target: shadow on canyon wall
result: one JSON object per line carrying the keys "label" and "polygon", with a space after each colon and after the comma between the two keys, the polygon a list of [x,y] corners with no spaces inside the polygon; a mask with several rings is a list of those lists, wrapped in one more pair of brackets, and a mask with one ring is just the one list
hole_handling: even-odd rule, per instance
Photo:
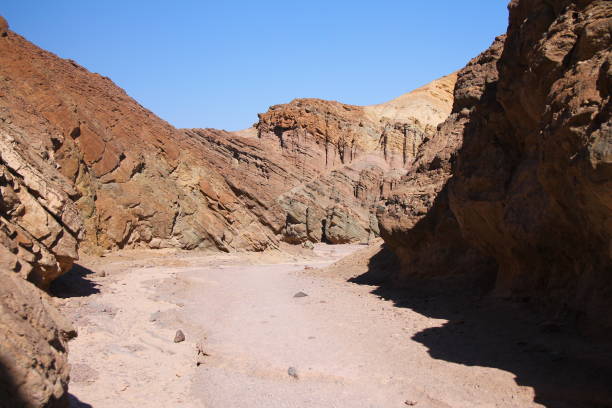
{"label": "shadow on canyon wall", "polygon": [[485,293],[470,281],[453,278],[416,279],[404,282],[402,288],[392,287],[387,281],[393,268],[397,268],[390,249],[384,248],[370,260],[368,272],[349,280],[354,283],[379,286],[371,292],[382,298],[393,301],[395,307],[408,308],[428,317],[449,320],[443,326],[424,330],[414,335],[411,339],[426,346],[431,357],[468,366],[479,366],[497,368],[514,374],[517,384],[533,388],[535,393],[534,401],[549,408],[612,407],[612,352],[607,344],[598,344],[590,339],[582,337],[569,325],[545,320],[527,298],[523,303],[496,298]]}
{"label": "shadow on canyon wall", "polygon": [[17,392],[17,387],[13,378],[2,359],[0,359],[0,408],[25,407],[26,403],[24,396]]}

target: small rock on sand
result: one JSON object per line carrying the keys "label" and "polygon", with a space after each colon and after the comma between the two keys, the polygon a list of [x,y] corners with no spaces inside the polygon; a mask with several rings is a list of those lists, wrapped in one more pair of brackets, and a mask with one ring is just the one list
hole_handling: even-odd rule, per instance
{"label": "small rock on sand", "polygon": [[174,338],[174,342],[177,343],[182,342],[185,340],[185,336],[183,332],[179,329],[176,333]]}
{"label": "small rock on sand", "polygon": [[417,401],[407,400],[403,403],[405,403],[405,405],[410,406],[415,406],[417,405]]}
{"label": "small rock on sand", "polygon": [[292,378],[298,379],[298,375],[297,370],[295,367],[289,367],[287,372],[289,376],[294,377]]}
{"label": "small rock on sand", "polygon": [[298,292],[292,297],[297,298],[306,297],[309,295],[301,291],[299,292]]}

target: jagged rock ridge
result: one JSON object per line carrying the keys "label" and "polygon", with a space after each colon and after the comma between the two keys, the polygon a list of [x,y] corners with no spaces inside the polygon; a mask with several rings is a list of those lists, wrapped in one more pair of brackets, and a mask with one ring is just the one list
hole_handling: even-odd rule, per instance
{"label": "jagged rock ridge", "polygon": [[261,250],[275,245],[275,240],[248,212],[219,175],[210,169],[204,157],[199,154],[205,147],[155,116],[128,96],[109,79],[89,72],[75,62],[61,59],[35,46],[13,32],[7,31],[7,35],[0,40],[0,125],[9,132],[21,132],[26,135],[33,151],[56,167],[73,185],[76,203],[84,224],[84,247],[93,250],[97,248],[110,249],[138,246],[152,247],[207,248],[226,250]]}
{"label": "jagged rock ridge", "polygon": [[[433,134],[440,118],[449,114],[452,102],[451,90],[457,75],[452,74],[386,104],[363,107],[316,99],[297,99],[288,104],[272,106],[268,112],[259,115],[259,121],[252,130],[234,133],[203,129],[186,130],[186,134],[207,144],[208,159],[225,178],[234,191],[253,213],[281,239],[290,243],[319,242],[339,243],[364,242],[379,234],[375,213],[381,196],[390,191],[397,179],[406,172],[406,168],[419,146]],[[423,101],[429,101],[421,111],[410,107]]]}

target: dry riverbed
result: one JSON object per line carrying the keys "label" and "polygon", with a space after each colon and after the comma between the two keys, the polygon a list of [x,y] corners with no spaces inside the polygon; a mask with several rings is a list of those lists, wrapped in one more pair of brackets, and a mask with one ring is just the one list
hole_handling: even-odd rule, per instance
{"label": "dry riverbed", "polygon": [[[396,307],[393,302],[371,293],[376,287],[347,282],[345,275],[317,270],[364,247],[317,245],[314,251],[255,254],[203,254],[168,251],[145,252],[129,251],[83,261],[83,267],[61,280],[55,288],[64,312],[71,318],[80,335],[69,344],[72,375],[70,389],[73,407],[117,408],[126,407],[207,407],[215,408],[262,407],[351,407],[535,407],[532,387],[518,385],[513,373],[497,368],[462,364],[432,357],[423,341],[415,341],[419,333],[438,329],[449,321],[421,314],[408,307]],[[176,330],[181,330],[186,340],[175,343]]]}

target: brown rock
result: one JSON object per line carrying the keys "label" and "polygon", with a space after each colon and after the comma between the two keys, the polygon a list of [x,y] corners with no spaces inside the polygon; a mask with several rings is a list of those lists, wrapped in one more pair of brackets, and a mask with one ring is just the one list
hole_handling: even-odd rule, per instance
{"label": "brown rock", "polygon": [[9,27],[8,23],[4,17],[0,16],[0,37],[5,37],[8,35]]}
{"label": "brown rock", "polygon": [[[415,176],[402,180],[404,190],[419,189],[420,172],[429,175],[452,167],[452,177],[432,204],[426,203],[419,209],[417,195],[391,196],[389,211],[381,213],[381,234],[403,261],[401,279],[419,270],[426,275],[441,270],[463,273],[475,269],[481,271],[498,295],[534,300],[536,304],[544,305],[556,316],[567,316],[585,328],[604,334],[612,328],[612,320],[606,311],[610,309],[612,224],[610,220],[612,179],[612,131],[610,103],[610,22],[612,18],[612,3],[603,0],[550,2],[513,0],[510,4],[510,23],[501,54],[495,45],[460,73],[456,83],[454,112],[438,134],[463,143],[453,163],[453,148],[448,155],[436,147],[435,154],[424,152]],[[432,249],[443,255],[430,265],[422,265],[422,259],[431,259]],[[402,211],[408,214],[428,212],[424,217],[402,217]]]}
{"label": "brown rock", "polygon": [[[107,78],[89,72],[72,60],[64,60],[33,45],[15,33],[0,42],[0,75],[6,79],[0,86],[0,112],[6,112],[0,121],[0,127],[22,135],[16,142],[24,147],[26,141],[32,154],[41,157],[74,184],[69,195],[75,199],[80,215],[73,210],[64,214],[74,223],[84,223],[84,249],[93,251],[139,246],[194,248],[212,248],[228,251],[237,249],[262,250],[276,245],[275,237],[258,223],[257,216],[248,211],[222,177],[209,166],[205,152],[207,148],[201,141],[177,130],[142,107]],[[62,260],[70,258],[70,235],[47,234],[48,228],[53,229],[54,218],[36,207],[26,192],[16,190],[14,194],[28,206],[19,219],[37,240],[63,251]],[[79,228],[73,226],[72,232],[77,233]],[[55,204],[62,206],[62,197]]]}
{"label": "brown rock", "polygon": [[[232,190],[261,223],[287,242],[297,244],[326,241],[333,243],[364,242],[379,232],[374,213],[382,192],[387,192],[397,175],[404,173],[410,157],[414,156],[417,147],[433,133],[438,122],[448,115],[452,102],[451,90],[456,76],[450,75],[388,103],[369,107],[362,107],[315,99],[297,99],[288,104],[272,106],[268,112],[259,115],[259,122],[251,129],[235,133],[224,132],[211,129],[195,129],[185,132],[188,136],[205,144],[207,159],[225,179]],[[199,184],[199,190],[210,199],[209,205],[216,209],[220,206],[210,184]]]}
{"label": "brown rock", "polygon": [[5,259],[5,271],[13,271],[44,289],[48,287],[52,280],[70,269],[74,260],[78,259],[78,242],[82,233],[82,225],[70,195],[77,195],[69,182],[32,149],[23,133],[11,127],[0,123],[0,245],[10,252],[12,261]]}
{"label": "brown rock", "polygon": [[67,359],[67,340],[76,334],[69,324],[55,308],[50,298],[30,283],[22,279],[14,273],[0,270],[0,349],[0,399],[2,406],[55,407],[68,407],[67,392],[69,373],[69,367]]}
{"label": "brown rock", "polygon": [[551,7],[545,2],[512,1],[510,5],[510,22],[506,44],[499,62],[499,79],[497,87],[486,90],[464,133],[464,145],[458,160],[449,192],[451,207],[468,242],[495,258],[498,264],[496,291],[499,295],[530,296],[554,307],[565,315],[586,316],[584,322],[600,332],[612,328],[612,318],[605,312],[612,305],[606,291],[612,289],[610,248],[612,224],[608,221],[612,207],[612,128],[609,80],[612,3],[605,1],[565,1],[563,6]]}
{"label": "brown rock", "polygon": [[185,341],[185,336],[182,330],[177,330],[177,331],[174,338],[174,343],[179,343]]}
{"label": "brown rock", "polygon": [[497,81],[497,62],[502,52],[505,37],[498,37],[490,48],[471,61],[458,73],[452,113],[432,137],[421,145],[407,175],[387,194],[384,207],[377,213],[383,239],[395,253],[401,265],[401,272],[393,277],[398,284],[410,278],[446,275],[453,276],[467,273],[479,279],[495,267],[494,262],[463,240],[459,224],[449,206],[447,182],[451,175],[451,161],[461,147],[464,129],[485,90]]}

